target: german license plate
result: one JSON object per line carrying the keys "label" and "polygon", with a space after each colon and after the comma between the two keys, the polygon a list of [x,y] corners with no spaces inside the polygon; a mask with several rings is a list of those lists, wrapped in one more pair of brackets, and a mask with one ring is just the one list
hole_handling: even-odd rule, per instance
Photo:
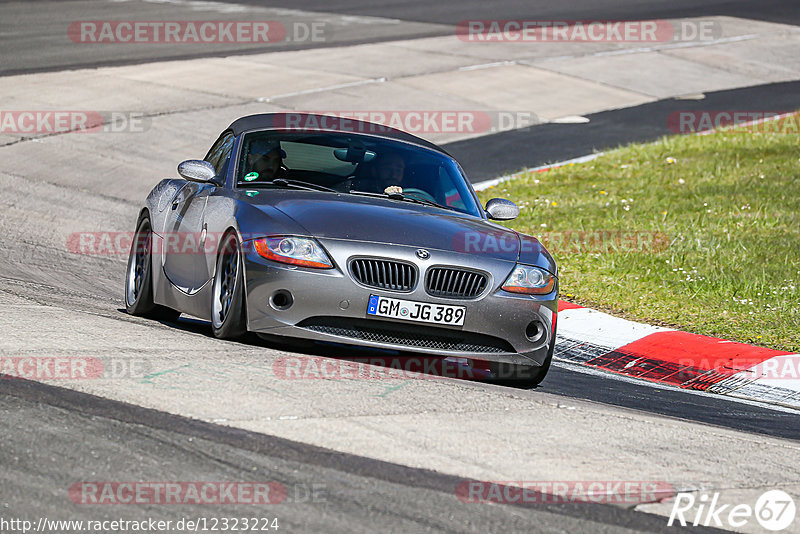
{"label": "german license plate", "polygon": [[367,315],[377,316],[417,322],[455,326],[463,326],[466,313],[466,308],[462,306],[447,305],[417,302],[385,297],[371,294],[367,310]]}

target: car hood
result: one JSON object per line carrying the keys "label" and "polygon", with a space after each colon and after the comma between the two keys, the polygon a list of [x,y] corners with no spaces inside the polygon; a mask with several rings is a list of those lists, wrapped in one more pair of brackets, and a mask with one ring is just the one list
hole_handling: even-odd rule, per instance
{"label": "car hood", "polygon": [[[337,239],[400,245],[484,255],[512,262],[517,261],[520,251],[520,240],[518,234],[501,226],[472,217],[432,207],[400,201],[351,195],[339,195],[293,192],[293,195],[275,195],[270,204],[294,220],[312,236],[324,239]],[[541,247],[536,240],[536,246]]]}

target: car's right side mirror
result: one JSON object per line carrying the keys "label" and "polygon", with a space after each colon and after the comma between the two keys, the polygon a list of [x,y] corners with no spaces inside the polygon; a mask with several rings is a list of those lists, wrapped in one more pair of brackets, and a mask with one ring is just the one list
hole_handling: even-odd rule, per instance
{"label": "car's right side mirror", "polygon": [[488,201],[486,205],[485,210],[489,218],[495,220],[512,220],[518,217],[520,211],[518,206],[510,200],[499,198],[495,198]]}

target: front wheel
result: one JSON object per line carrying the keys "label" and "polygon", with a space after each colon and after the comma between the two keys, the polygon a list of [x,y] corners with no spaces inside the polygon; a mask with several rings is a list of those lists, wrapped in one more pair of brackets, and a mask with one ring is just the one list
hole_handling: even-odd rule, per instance
{"label": "front wheel", "polygon": [[236,339],[247,333],[245,308],[243,267],[241,249],[236,234],[229,233],[222,239],[217,259],[212,291],[212,328],[215,337],[222,339]]}
{"label": "front wheel", "polygon": [[125,299],[126,311],[130,314],[159,320],[176,321],[181,312],[154,303],[152,281],[152,230],[149,217],[145,216],[140,219],[133,241],[128,262],[125,287]]}
{"label": "front wheel", "polygon": [[548,348],[548,353],[542,365],[538,367],[509,364],[493,363],[491,366],[491,371],[496,383],[517,387],[528,388],[539,386],[546,376],[551,366],[555,345],[555,336],[553,336]]}

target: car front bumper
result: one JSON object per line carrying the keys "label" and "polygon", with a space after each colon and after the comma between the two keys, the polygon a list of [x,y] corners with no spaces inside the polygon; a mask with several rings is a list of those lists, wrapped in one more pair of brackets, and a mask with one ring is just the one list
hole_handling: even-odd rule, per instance
{"label": "car front bumper", "polygon": [[[245,246],[245,283],[247,298],[248,330],[258,333],[387,349],[393,349],[442,356],[454,356],[521,365],[538,366],[543,364],[555,332],[557,305],[557,286],[550,295],[534,296],[509,293],[499,288],[516,264],[487,256],[432,250],[430,259],[420,260],[414,247],[335,240],[319,240],[334,261],[336,268],[325,270],[297,267],[273,262],[258,255],[251,246]],[[368,316],[366,312],[371,294],[417,302],[466,306],[464,326],[456,327]],[[411,292],[398,292],[366,287],[355,281],[347,268],[352,257],[367,257],[398,260],[416,265],[418,272],[417,285]],[[476,299],[456,299],[433,297],[424,290],[425,270],[434,266],[463,267],[484,272],[489,276],[488,288]],[[539,322],[539,334],[533,341],[526,333],[534,322]]]}

